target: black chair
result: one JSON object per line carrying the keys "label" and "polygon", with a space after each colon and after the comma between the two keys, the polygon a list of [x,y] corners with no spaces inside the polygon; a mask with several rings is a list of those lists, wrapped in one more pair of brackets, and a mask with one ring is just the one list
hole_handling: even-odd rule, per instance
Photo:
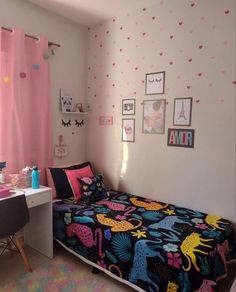
{"label": "black chair", "polygon": [[25,194],[17,196],[0,200],[0,257],[4,252],[5,250],[16,251],[20,252],[20,253],[28,271],[32,273],[32,270],[28,259],[25,253],[22,245],[20,241],[15,234],[24,227],[29,220],[29,213],[26,201]]}

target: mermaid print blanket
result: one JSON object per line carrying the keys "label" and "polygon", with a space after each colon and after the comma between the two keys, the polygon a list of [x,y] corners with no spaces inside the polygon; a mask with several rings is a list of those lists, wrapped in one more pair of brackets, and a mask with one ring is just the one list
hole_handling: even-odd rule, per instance
{"label": "mermaid print blanket", "polygon": [[217,279],[227,272],[226,263],[236,259],[236,253],[233,230],[231,229],[230,222],[216,215],[212,215],[148,199],[117,191],[110,191],[110,197],[90,205],[75,204],[61,201],[53,204],[54,237],[69,248],[83,257],[123,279],[146,291],[154,292],[158,291],[173,292],[182,291],[186,292],[195,291],[217,291]]}

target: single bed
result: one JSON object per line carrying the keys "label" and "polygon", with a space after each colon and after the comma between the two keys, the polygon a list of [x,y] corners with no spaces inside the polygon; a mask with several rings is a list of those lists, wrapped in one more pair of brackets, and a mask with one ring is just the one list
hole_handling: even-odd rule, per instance
{"label": "single bed", "polygon": [[227,274],[227,263],[236,259],[235,238],[229,221],[223,219],[216,215],[212,215],[141,197],[117,191],[110,191],[109,197],[88,205],[78,203],[76,204],[69,200],[62,200],[53,204],[53,220],[54,238],[63,246],[89,264],[102,270],[111,276],[125,283],[139,291],[217,291],[217,281]]}

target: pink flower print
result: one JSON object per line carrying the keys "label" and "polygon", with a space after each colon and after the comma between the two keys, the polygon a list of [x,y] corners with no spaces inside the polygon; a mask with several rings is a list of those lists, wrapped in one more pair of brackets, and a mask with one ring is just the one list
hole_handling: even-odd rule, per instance
{"label": "pink flower print", "polygon": [[195,226],[196,228],[203,229],[203,230],[208,228],[209,227],[205,224],[197,223]]}
{"label": "pink flower print", "polygon": [[101,260],[97,262],[98,265],[105,269],[106,269],[106,263],[105,265],[104,260]]}
{"label": "pink flower print", "polygon": [[125,220],[126,218],[126,216],[122,215],[117,215],[115,218],[119,220]]}
{"label": "pink flower print", "polygon": [[174,253],[168,252],[167,255],[168,259],[168,263],[169,265],[174,267],[176,268],[180,268],[181,264],[182,264],[182,260],[179,253]]}
{"label": "pink flower print", "polygon": [[92,183],[92,179],[88,177],[83,177],[81,180],[88,184],[91,184]]}

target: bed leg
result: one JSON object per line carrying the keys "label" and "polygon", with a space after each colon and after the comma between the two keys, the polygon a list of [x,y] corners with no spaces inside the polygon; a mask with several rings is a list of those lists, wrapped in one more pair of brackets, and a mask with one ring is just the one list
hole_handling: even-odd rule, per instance
{"label": "bed leg", "polygon": [[94,267],[92,268],[92,272],[93,274],[97,274],[101,271],[100,270]]}

